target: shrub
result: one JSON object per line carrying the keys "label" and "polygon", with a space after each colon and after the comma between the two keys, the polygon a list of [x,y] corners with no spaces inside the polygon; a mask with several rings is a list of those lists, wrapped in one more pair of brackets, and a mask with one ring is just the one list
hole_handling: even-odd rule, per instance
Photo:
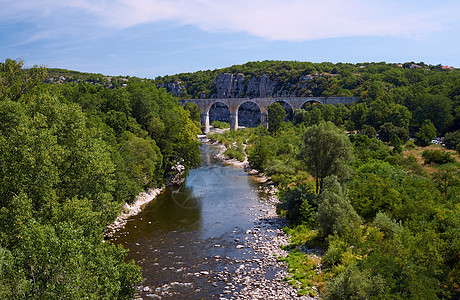
{"label": "shrub", "polygon": [[427,164],[433,163],[438,164],[454,163],[455,159],[453,158],[449,152],[438,150],[440,149],[436,149],[434,150],[424,150],[422,154],[422,156],[424,159],[424,163]]}
{"label": "shrub", "polygon": [[240,143],[233,144],[228,146],[226,151],[223,154],[231,158],[234,158],[240,161],[244,161],[246,156],[244,152],[244,148],[242,143],[238,142]]}
{"label": "shrub", "polygon": [[215,128],[225,129],[226,128],[230,128],[230,124],[226,122],[215,120],[213,121],[212,121],[211,125]]}
{"label": "shrub", "polygon": [[446,148],[455,150],[457,149],[458,151],[460,144],[460,130],[458,130],[454,132],[450,132],[446,134],[444,139],[443,141],[445,145]]}
{"label": "shrub", "polygon": [[303,222],[308,223],[312,222],[311,215],[316,207],[316,196],[313,185],[309,183],[307,184],[299,184],[292,187],[288,187],[284,188],[279,191],[278,196],[281,202],[278,206],[279,209],[286,211],[286,217],[291,220]]}
{"label": "shrub", "polygon": [[416,144],[423,147],[428,146],[431,144],[431,140],[432,140],[437,137],[436,136],[437,132],[435,127],[431,121],[429,120],[425,120],[425,121],[419,132],[417,132],[416,137]]}
{"label": "shrub", "polygon": [[380,276],[371,276],[368,272],[359,270],[358,266],[351,265],[342,273],[335,277],[327,284],[324,299],[363,299],[376,298],[379,296],[384,297],[386,288],[384,279]]}
{"label": "shrub", "polygon": [[414,140],[410,140],[405,144],[405,148],[408,150],[415,149],[415,145]]}

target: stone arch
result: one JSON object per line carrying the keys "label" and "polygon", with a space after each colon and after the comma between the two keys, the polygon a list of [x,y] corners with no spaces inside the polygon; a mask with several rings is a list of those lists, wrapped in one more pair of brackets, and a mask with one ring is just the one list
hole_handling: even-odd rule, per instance
{"label": "stone arch", "polygon": [[230,123],[231,113],[231,109],[229,105],[224,101],[219,100],[215,100],[215,101],[210,102],[206,109],[206,113],[207,113],[209,118],[209,122],[212,123],[212,121],[216,120]]}
{"label": "stone arch", "polygon": [[[236,109],[238,121],[238,124],[247,127],[255,127],[261,124],[262,120],[262,109],[260,105],[256,102],[250,99],[246,99],[248,100],[243,101],[238,105]],[[240,109],[243,107],[242,112]]]}
{"label": "stone arch", "polygon": [[307,99],[301,103],[300,108],[306,109],[305,108],[306,104],[315,104],[313,103],[323,104],[323,102],[321,100],[312,98],[313,99]]}

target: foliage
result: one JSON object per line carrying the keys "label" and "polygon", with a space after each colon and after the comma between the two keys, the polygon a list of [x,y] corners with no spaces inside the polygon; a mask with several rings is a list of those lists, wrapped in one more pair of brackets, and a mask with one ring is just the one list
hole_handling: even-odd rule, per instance
{"label": "foliage", "polygon": [[460,150],[460,130],[458,130],[454,132],[450,132],[446,134],[444,139],[443,142],[445,144],[446,148],[456,150]]}
{"label": "foliage", "polygon": [[452,157],[450,153],[445,151],[441,151],[440,149],[430,150],[429,151],[428,149],[423,151],[422,156],[424,159],[424,163],[427,164],[433,163],[438,164],[454,163],[455,159]]}
{"label": "foliage", "polygon": [[286,117],[286,113],[284,109],[281,105],[280,103],[276,102],[271,104],[267,107],[268,117],[267,115],[268,128],[269,132],[276,134],[279,130],[282,123]]}
{"label": "foliage", "polygon": [[214,128],[218,128],[223,129],[230,128],[230,124],[227,122],[220,121],[216,120],[213,120],[211,124]]}
{"label": "foliage", "polygon": [[415,144],[413,139],[412,139],[408,141],[407,141],[405,145],[405,148],[409,150],[414,149],[415,149]]}
{"label": "foliage", "polygon": [[24,95],[33,90],[36,86],[44,81],[46,75],[46,71],[44,67],[34,66],[28,69],[23,69],[24,62],[21,60],[6,59],[4,62],[0,62],[0,100],[8,100],[17,101]]}
{"label": "foliage", "polygon": [[427,146],[431,144],[431,140],[432,140],[436,137],[437,131],[436,133],[436,129],[433,124],[430,120],[425,120],[425,121],[419,132],[417,132],[416,137],[416,141],[415,143],[419,146]]}
{"label": "foliage", "polygon": [[252,146],[248,150],[248,160],[251,166],[256,169],[263,171],[266,167],[269,160],[275,155],[276,151],[271,145],[275,145],[275,139],[272,137],[267,135],[265,136],[261,136],[257,137]]}
{"label": "foliage", "polygon": [[309,225],[313,225],[314,221],[314,211],[310,208],[316,208],[317,204],[316,202],[317,197],[311,184],[298,184],[292,187],[286,187],[280,190],[278,196],[280,203],[277,208],[286,211],[286,215],[290,220],[295,221],[299,223]]}
{"label": "foliage", "polygon": [[229,145],[224,153],[224,155],[226,155],[231,158],[234,158],[240,161],[244,161],[246,156],[244,151],[244,147],[242,143],[240,143],[242,142],[230,145]]}
{"label": "foliage", "polygon": [[345,271],[332,279],[327,285],[325,291],[324,299],[370,299],[379,297],[383,297],[386,293],[384,280],[380,275],[373,276],[366,270],[362,271],[354,265],[349,265]]}
{"label": "foliage", "polygon": [[359,228],[360,218],[355,211],[348,200],[346,192],[339,183],[336,176],[326,177],[324,184],[319,200],[317,212],[317,221],[322,232],[326,237],[330,234],[340,235],[344,233],[347,227],[353,229],[352,227]]}
{"label": "foliage", "polygon": [[141,281],[139,268],[132,263],[124,263],[126,250],[102,241],[105,225],[116,217],[120,206],[111,196],[114,186],[114,167],[110,155],[110,149],[97,131],[87,127],[87,121],[78,105],[64,104],[46,95],[28,97],[21,102],[5,101],[0,102],[0,169],[2,181],[0,187],[0,223],[2,230],[0,241],[2,260],[0,291],[2,298],[82,298],[114,298],[127,299],[135,293],[132,284]]}
{"label": "foliage", "polygon": [[327,122],[312,126],[307,128],[303,137],[303,144],[299,154],[299,158],[308,170],[316,180],[316,191],[318,192],[322,187],[324,178],[331,175],[339,175],[346,178],[348,166],[345,163],[353,158],[351,143],[347,136],[331,122]]}
{"label": "foliage", "polygon": [[[63,71],[60,74],[79,79],[67,84],[42,84],[46,71],[42,68],[22,69],[22,61],[7,60],[0,64],[0,283],[0,299],[81,299],[131,299],[135,293],[134,286],[142,281],[140,268],[132,262],[125,262],[126,250],[103,240],[105,227],[119,215],[123,202],[131,202],[140,190],[163,184],[171,171],[171,166],[180,162],[189,169],[200,163],[199,144],[195,135],[200,131],[186,112],[172,96],[149,82],[133,79],[119,85],[113,79],[109,89],[107,79],[98,75],[93,76]],[[54,77],[56,70],[48,77],[50,82],[65,81]]]}
{"label": "foliage", "polygon": [[372,139],[376,137],[377,132],[374,127],[370,126],[371,125],[364,124],[361,129],[360,132],[365,135]]}
{"label": "foliage", "polygon": [[386,142],[390,142],[390,140],[394,137],[392,136],[397,136],[401,141],[402,142],[406,142],[409,138],[409,132],[407,128],[394,126],[392,122],[388,122],[380,126],[379,132],[379,137],[382,141]]}
{"label": "foliage", "polygon": [[185,103],[184,109],[188,111],[190,115],[189,116],[191,120],[195,123],[197,127],[200,127],[201,125],[201,112],[199,108],[196,104],[190,102],[186,104]]}

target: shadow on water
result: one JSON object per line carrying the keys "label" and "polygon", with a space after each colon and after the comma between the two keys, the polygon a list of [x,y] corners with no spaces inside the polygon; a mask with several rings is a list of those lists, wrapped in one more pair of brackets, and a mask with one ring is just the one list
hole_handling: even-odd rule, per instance
{"label": "shadow on water", "polygon": [[[219,148],[202,144],[202,167],[190,171],[185,182],[181,186],[168,188],[145,208],[141,213],[129,219],[125,227],[119,231],[112,241],[117,244],[121,244],[130,249],[128,256],[143,267],[144,286],[148,287],[145,293],[141,288],[139,295],[144,296],[160,295],[164,299],[217,299],[223,287],[212,285],[214,272],[229,266],[227,260],[244,259],[246,254],[236,248],[236,243],[244,238],[245,231],[253,227],[255,217],[254,210],[264,207],[264,194],[259,191],[259,184],[246,175],[243,170],[226,165],[213,158]],[[216,261],[215,256],[223,258]]]}

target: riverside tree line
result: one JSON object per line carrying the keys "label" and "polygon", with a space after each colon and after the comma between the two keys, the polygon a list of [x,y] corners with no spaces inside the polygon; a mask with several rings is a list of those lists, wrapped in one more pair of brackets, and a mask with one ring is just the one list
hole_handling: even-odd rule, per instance
{"label": "riverside tree line", "polygon": [[140,268],[133,262],[125,262],[126,250],[104,240],[105,227],[120,213],[123,202],[132,202],[140,190],[163,185],[172,176],[171,167],[179,163],[189,168],[200,164],[199,143],[196,138],[199,128],[188,118],[188,114],[171,95],[140,79],[132,79],[125,88],[111,89],[99,84],[80,82],[61,84],[42,84],[49,76],[44,68],[38,67],[23,69],[21,61],[8,59],[0,63],[0,299],[128,299],[134,296],[134,284],[142,282]]}

